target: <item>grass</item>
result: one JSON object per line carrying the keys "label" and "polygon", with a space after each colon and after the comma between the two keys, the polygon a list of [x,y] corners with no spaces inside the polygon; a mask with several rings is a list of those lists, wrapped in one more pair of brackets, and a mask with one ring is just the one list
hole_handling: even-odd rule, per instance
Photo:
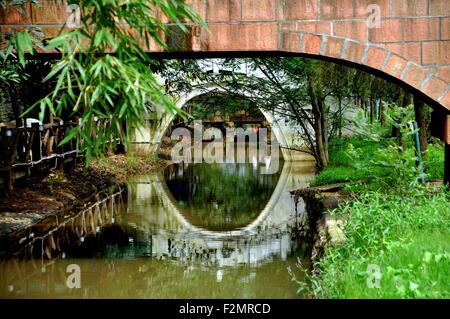
{"label": "grass", "polygon": [[[309,276],[310,280],[308,287],[301,286],[300,290],[309,290],[315,297],[336,298],[450,298],[450,191],[442,187],[421,185],[416,182],[415,160],[413,156],[396,155],[390,142],[378,143],[353,138],[334,141],[331,145],[331,166],[317,175],[316,184],[334,183],[340,181],[350,181],[351,186],[346,189],[355,195],[353,200],[328,213],[344,221],[347,240],[340,246],[327,247],[323,256],[315,265],[319,272]],[[429,146],[428,158],[426,162],[428,178],[439,179],[443,177],[443,147],[438,143]],[[350,144],[361,151],[357,158],[347,155],[354,152]],[[358,182],[365,180],[364,187]]]}
{"label": "grass", "polygon": [[[321,171],[312,184],[313,185],[323,185],[341,182],[358,182],[363,181],[369,183],[368,188],[372,190],[387,189],[382,180],[390,180],[395,183],[397,180],[396,176],[402,168],[391,164],[392,158],[385,158],[387,148],[395,148],[394,141],[386,140],[380,142],[353,137],[333,140],[330,144],[330,166]],[[434,180],[439,179],[443,179],[444,171],[444,147],[442,143],[435,143],[428,146],[428,156],[425,162],[426,172],[426,178]],[[413,161],[414,154],[414,150],[410,144],[404,155],[403,162]],[[357,157],[351,155],[351,151],[357,149]],[[378,164],[368,165],[372,162],[378,162]],[[405,163],[400,163],[401,167]]]}
{"label": "grass", "polygon": [[[401,194],[397,193],[388,195],[375,192],[368,193],[332,212],[335,217],[345,218],[345,229],[348,240],[341,246],[328,248],[318,266],[321,272],[315,283],[315,292],[321,296],[336,298],[450,298],[450,225],[449,209],[450,193],[438,190],[420,187]],[[379,268],[381,276],[378,288],[367,283],[373,279],[369,264]]]}
{"label": "grass", "polygon": [[426,170],[429,179],[443,179],[444,173],[444,147],[443,143],[437,143],[429,145],[428,150],[428,157],[425,162]]}
{"label": "grass", "polygon": [[165,166],[164,160],[154,155],[150,155],[130,153],[126,155],[118,154],[120,155],[112,155],[93,160],[90,164],[90,167],[98,171],[103,171],[114,174],[118,180],[124,180],[131,176],[147,173],[157,168]]}

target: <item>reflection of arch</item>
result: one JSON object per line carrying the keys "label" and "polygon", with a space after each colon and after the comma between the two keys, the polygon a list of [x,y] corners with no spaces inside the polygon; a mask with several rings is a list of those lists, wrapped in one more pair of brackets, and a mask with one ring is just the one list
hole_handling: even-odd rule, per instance
{"label": "reflection of arch", "polygon": [[[213,92],[227,93],[225,89],[215,84],[205,84],[187,93],[184,93],[178,97],[175,104],[177,109],[182,109],[188,102],[197,97]],[[273,114],[262,109],[259,109],[269,123],[272,131],[281,147],[288,147],[288,140],[286,134]],[[153,136],[153,143],[159,146],[165,134],[176,115],[172,113],[164,113],[158,124]],[[289,160],[289,153],[283,153],[285,160]],[[244,98],[250,96],[250,93],[245,93]]]}
{"label": "reflection of arch", "polygon": [[259,228],[272,210],[282,194],[287,191],[287,186],[288,178],[290,174],[292,166],[291,162],[285,162],[282,169],[278,182],[271,196],[263,210],[260,213],[256,219],[246,226],[240,229],[229,231],[214,231],[208,230],[192,225],[179,209],[177,204],[166,184],[162,175],[156,175],[155,185],[158,195],[170,209],[170,210],[176,217],[182,227],[181,232],[193,232],[201,237],[212,238],[216,239],[227,238],[236,236],[251,235],[257,234]]}

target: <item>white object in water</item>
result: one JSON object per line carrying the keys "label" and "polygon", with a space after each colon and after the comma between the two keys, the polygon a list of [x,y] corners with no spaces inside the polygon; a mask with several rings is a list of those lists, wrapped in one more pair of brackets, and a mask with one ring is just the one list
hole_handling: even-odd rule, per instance
{"label": "white object in water", "polygon": [[256,156],[253,156],[252,159],[252,164],[254,169],[256,169],[258,164],[258,162]]}
{"label": "white object in water", "polygon": [[223,273],[222,270],[219,269],[216,274],[216,280],[217,282],[221,282],[223,277]]}
{"label": "white object in water", "polygon": [[265,162],[265,168],[268,169],[269,169],[271,162],[271,156],[265,156],[264,160]]}

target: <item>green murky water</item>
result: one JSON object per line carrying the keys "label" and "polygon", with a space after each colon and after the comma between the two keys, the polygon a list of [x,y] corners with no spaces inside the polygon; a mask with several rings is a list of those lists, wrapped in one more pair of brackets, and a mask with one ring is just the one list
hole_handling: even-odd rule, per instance
{"label": "green murky water", "polygon": [[[304,222],[303,207],[301,202],[296,213],[289,191],[306,185],[313,176],[313,162],[285,162],[277,174],[263,175],[259,166],[249,164],[216,164],[174,165],[165,170],[134,179],[123,188],[111,192],[110,196],[87,208],[77,215],[58,222],[47,234],[36,236],[21,254],[27,258],[0,261],[0,297],[7,298],[238,298],[297,298],[296,285],[291,282],[287,267],[294,269],[299,258],[306,265],[310,248],[299,239],[298,230]],[[79,282],[67,271],[70,264],[80,270]],[[78,282],[81,288],[68,288]]]}

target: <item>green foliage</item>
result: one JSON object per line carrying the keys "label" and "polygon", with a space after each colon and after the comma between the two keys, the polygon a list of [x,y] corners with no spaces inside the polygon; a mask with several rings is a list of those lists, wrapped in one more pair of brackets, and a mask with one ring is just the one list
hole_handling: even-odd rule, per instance
{"label": "green foliage", "polygon": [[266,205],[278,182],[279,174],[258,174],[249,163],[233,164],[217,164],[197,163],[197,164],[185,166],[182,175],[173,173],[179,171],[179,166],[168,167],[166,171],[166,182],[168,187],[174,195],[182,211],[192,224],[212,230],[233,230],[244,226],[257,217]]}
{"label": "green foliage", "polygon": [[[42,32],[36,28],[25,28],[20,31],[13,29],[9,32],[0,34],[0,42],[2,45],[2,49],[0,49],[0,84],[7,85],[18,84],[22,78],[26,77],[22,69],[26,66],[25,53],[34,54],[34,48],[41,45],[39,39],[42,35]],[[0,3],[0,7],[7,12],[14,10],[22,11],[26,1],[20,0],[2,0]],[[32,1],[32,3],[36,3],[36,1]]]}
{"label": "green foliage", "polygon": [[371,123],[367,117],[362,109],[358,111],[356,117],[352,119],[351,123],[352,123],[354,127],[355,135],[360,137],[366,139],[379,142],[382,138],[386,138],[390,135],[392,127],[391,125],[382,125],[378,122]]}
{"label": "green foliage", "polygon": [[425,161],[426,173],[427,178],[432,179],[443,179],[444,173],[444,145],[442,141],[437,141],[433,144],[428,144],[428,155]]}
{"label": "green foliage", "polygon": [[[326,247],[324,255],[316,265],[316,272],[308,275],[308,284],[299,284],[300,290],[305,291],[316,297],[337,298],[449,298],[450,267],[450,212],[449,208],[450,194],[448,189],[418,184],[414,150],[410,147],[405,150],[398,146],[396,141],[382,136],[383,130],[379,127],[375,127],[360,125],[360,135],[351,138],[335,139],[330,143],[331,165],[317,176],[315,184],[325,184],[340,181],[350,181],[345,190],[353,193],[352,199],[329,213],[337,219],[342,221],[347,239],[342,245]],[[443,143],[429,144],[426,164],[428,178],[443,178]],[[405,136],[409,135],[407,123],[411,120],[410,109],[398,110],[395,106],[387,112],[388,121],[402,131]],[[374,279],[369,265],[378,266],[381,273],[379,288],[370,284]]]}
{"label": "green foliage", "polygon": [[[335,138],[330,144],[330,149],[331,165],[319,173],[314,180],[313,185],[319,185],[330,184],[340,182],[349,182],[345,189],[346,191],[358,193],[368,189],[372,190],[391,191],[391,188],[398,188],[407,187],[415,183],[418,176],[418,172],[416,166],[416,157],[412,148],[402,151],[391,139],[382,139],[379,141],[354,137],[355,138]],[[430,144],[429,147],[428,157],[425,163],[426,169],[426,177],[429,179],[443,179],[444,170],[443,145],[439,144]]]}
{"label": "green foliage", "polygon": [[[7,32],[0,33],[0,120],[5,121],[9,120],[9,106],[11,106],[14,114],[20,114],[21,110],[21,106],[16,103],[7,103],[13,99],[17,101],[16,91],[18,87],[24,84],[28,77],[26,70],[27,62],[25,58],[26,53],[33,54],[35,48],[41,46],[40,39],[43,33],[37,28],[26,27],[19,31],[14,28]],[[0,7],[7,15],[12,11],[18,11],[20,15],[25,13],[25,4],[29,2],[24,0],[0,0]],[[37,1],[30,1],[32,5],[37,5]]]}
{"label": "green foliage", "polygon": [[[286,120],[298,127],[298,134],[305,143],[306,150],[316,158],[318,167],[326,166],[328,154],[327,143],[330,138],[336,136],[344,124],[343,113],[348,106],[353,103],[353,97],[382,97],[388,99],[396,95],[395,86],[381,79],[355,69],[332,63],[307,58],[291,57],[287,58],[268,58],[226,59],[215,63],[222,64],[227,71],[217,73],[205,71],[202,67],[206,61],[177,61],[168,64],[164,74],[169,80],[168,86],[172,92],[189,92],[198,87],[215,85],[231,96],[237,96],[244,97],[251,101],[250,106],[257,107],[274,114],[284,116]],[[241,71],[244,64],[247,73]],[[319,140],[322,144],[319,148]]]}
{"label": "green foliage", "polygon": [[49,41],[44,49],[51,50],[58,50],[62,56],[44,80],[55,82],[53,91],[30,109],[39,108],[41,120],[48,110],[52,115],[60,116],[64,112],[71,112],[71,116],[80,116],[79,125],[73,128],[62,142],[62,144],[73,138],[77,139],[79,150],[86,154],[87,164],[93,157],[100,156],[113,147],[117,138],[126,144],[128,140],[128,134],[124,127],[124,122],[131,126],[138,126],[143,120],[143,114],[152,111],[156,103],[174,112],[175,108],[170,98],[166,96],[161,85],[157,80],[151,68],[154,63],[144,51],[142,46],[150,47],[151,38],[160,45],[166,47],[162,36],[167,28],[158,17],[158,11],[185,32],[186,28],[183,22],[203,23],[200,18],[184,1],[156,0],[149,1],[139,0],[124,1],[118,0],[80,0],[72,2],[79,6],[81,22],[80,26],[61,33]]}
{"label": "green foliage", "polygon": [[[416,184],[416,187],[386,194],[378,192],[369,192],[333,211],[332,215],[345,220],[345,228],[347,240],[342,246],[327,248],[324,256],[317,265],[321,271],[320,276],[315,278],[317,284],[314,288],[314,292],[318,297],[345,298],[448,298],[450,294],[448,284],[450,280],[449,268],[450,264],[450,217],[448,205],[450,193],[441,189],[431,189]],[[380,288],[369,288],[367,282],[371,275],[367,266],[371,264],[379,265],[381,272]]]}
{"label": "green foliage", "polygon": [[[417,131],[411,130],[410,124],[414,119],[413,106],[399,107],[394,103],[384,103],[386,124],[382,126],[378,123],[370,124],[361,112],[353,121],[356,133],[353,138],[336,138],[330,142],[330,150],[331,166],[320,172],[316,178],[314,184],[328,184],[338,182],[354,182],[347,185],[346,190],[353,192],[360,192],[365,189],[385,191],[394,188],[401,188],[415,183],[419,174],[416,164],[417,158],[413,147],[412,136]],[[429,155],[425,163],[426,171],[425,177],[438,179],[443,177],[443,147],[439,144],[429,144]],[[403,140],[399,141],[395,138],[391,138],[389,133],[392,127],[397,127]],[[367,184],[361,185],[358,181],[362,181]]]}

